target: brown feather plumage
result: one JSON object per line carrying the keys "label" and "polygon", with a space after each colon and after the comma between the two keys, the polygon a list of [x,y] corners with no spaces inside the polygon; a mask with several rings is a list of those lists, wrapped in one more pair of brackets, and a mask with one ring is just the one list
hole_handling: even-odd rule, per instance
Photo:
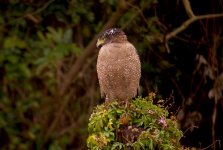
{"label": "brown feather plumage", "polygon": [[[107,100],[117,99],[121,101],[126,101],[136,96],[137,94],[137,89],[139,88],[139,84],[141,73],[141,66],[139,57],[135,48],[127,39],[126,35],[120,29],[110,29],[105,32],[100,38],[105,37],[106,42],[102,44],[98,55],[97,64],[97,70],[100,88],[102,98],[105,96]],[[119,30],[116,34],[114,30]],[[107,33],[107,37],[102,36]],[[109,33],[113,31],[114,33]]]}

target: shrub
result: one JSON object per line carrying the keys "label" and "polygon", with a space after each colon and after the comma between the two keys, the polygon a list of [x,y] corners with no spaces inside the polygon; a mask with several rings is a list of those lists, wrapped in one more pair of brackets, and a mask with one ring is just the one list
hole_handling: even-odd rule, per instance
{"label": "shrub", "polygon": [[97,106],[94,110],[90,118],[88,126],[89,134],[87,141],[88,148],[95,150],[108,149],[128,149],[126,148],[135,149],[155,149],[172,150],[181,148],[180,142],[179,142],[182,136],[182,132],[178,128],[177,122],[175,116],[170,116],[167,110],[162,106],[153,104],[153,96],[148,96],[150,97],[144,98],[139,97],[129,102],[128,107],[116,101],[116,100]]}

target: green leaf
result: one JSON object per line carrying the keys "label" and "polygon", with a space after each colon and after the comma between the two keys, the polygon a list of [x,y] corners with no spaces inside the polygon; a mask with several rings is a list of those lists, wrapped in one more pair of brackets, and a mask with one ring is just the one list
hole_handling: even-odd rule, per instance
{"label": "green leaf", "polygon": [[111,150],[115,150],[124,148],[125,145],[124,144],[119,142],[116,142],[112,145]]}
{"label": "green leaf", "polygon": [[8,37],[4,40],[3,47],[4,48],[6,49],[17,48],[15,47],[20,48],[26,48],[27,46],[26,42],[16,36],[11,36],[13,37]]}

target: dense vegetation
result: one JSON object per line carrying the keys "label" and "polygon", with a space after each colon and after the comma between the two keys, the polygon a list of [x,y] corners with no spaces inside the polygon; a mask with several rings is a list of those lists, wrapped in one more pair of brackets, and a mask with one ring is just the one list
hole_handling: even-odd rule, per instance
{"label": "dense vegetation", "polygon": [[170,103],[169,110],[177,114],[184,136],[181,141],[183,145],[202,148],[219,148],[223,138],[223,133],[221,119],[222,114],[223,68],[223,4],[221,0],[191,1],[191,8],[188,0],[143,0],[139,1],[129,0],[98,0],[92,1],[72,0],[3,0],[0,3],[0,136],[0,149],[20,150],[33,149],[86,149],[86,140],[88,136],[87,127],[90,115],[94,107],[104,101],[100,97],[97,76],[95,66],[98,51],[95,46],[97,35],[106,29],[112,27],[122,28],[128,36],[129,40],[137,47],[142,63],[141,94],[144,98],[152,91],[159,93]]}
{"label": "dense vegetation", "polygon": [[[155,93],[150,93],[149,96],[144,99],[138,97],[129,102],[128,107],[124,103],[120,104],[115,100],[97,106],[91,116],[89,120],[88,128],[89,130],[89,136],[87,142],[88,147],[93,150],[97,150],[101,149],[108,150],[134,149],[135,150],[145,149],[153,150],[157,149],[162,150],[175,150],[184,149],[184,147],[180,145],[180,140],[183,135],[178,126],[177,120],[173,114],[169,115],[168,111],[160,104],[155,106],[153,103],[155,99]],[[164,100],[159,99],[160,102]]]}

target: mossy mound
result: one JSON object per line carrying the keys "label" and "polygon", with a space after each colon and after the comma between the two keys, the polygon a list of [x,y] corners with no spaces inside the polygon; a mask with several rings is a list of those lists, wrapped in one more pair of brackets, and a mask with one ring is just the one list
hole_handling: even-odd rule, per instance
{"label": "mossy mound", "polygon": [[152,150],[156,149],[163,150],[170,150],[181,149],[180,140],[183,134],[178,128],[176,120],[174,116],[168,117],[168,111],[164,109],[161,105],[154,105],[152,97],[144,98],[137,98],[129,103],[128,107],[119,103],[116,101],[112,101],[101,105],[96,107],[91,116],[88,124],[89,134],[87,141],[88,148],[94,150],[100,150],[133,149],[139,150],[140,149]]}

